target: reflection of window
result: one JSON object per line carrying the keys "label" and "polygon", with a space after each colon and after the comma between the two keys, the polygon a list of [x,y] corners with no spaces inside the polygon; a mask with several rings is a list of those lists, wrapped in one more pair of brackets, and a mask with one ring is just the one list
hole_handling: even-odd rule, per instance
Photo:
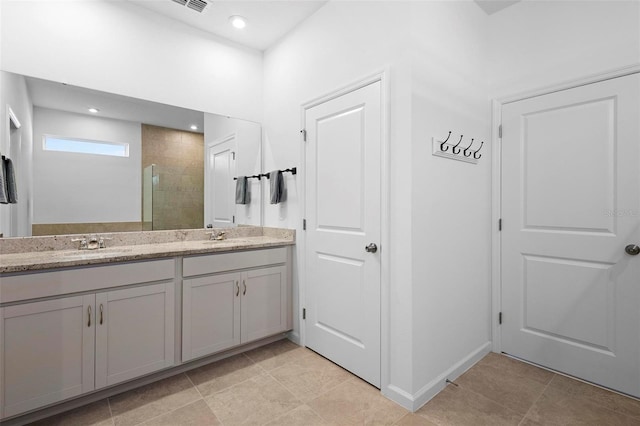
{"label": "reflection of window", "polygon": [[103,155],[112,156],[125,157],[129,157],[129,143],[124,143],[108,142],[77,139],[52,136],[44,136],[44,150],[66,152]]}

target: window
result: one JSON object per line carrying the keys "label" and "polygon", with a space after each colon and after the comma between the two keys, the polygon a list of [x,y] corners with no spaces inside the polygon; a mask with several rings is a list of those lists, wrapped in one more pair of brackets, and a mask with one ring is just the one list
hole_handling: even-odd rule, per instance
{"label": "window", "polygon": [[129,157],[129,143],[124,143],[108,142],[59,137],[46,135],[44,138],[44,150],[49,151],[70,152],[75,153],[92,154],[123,157]]}

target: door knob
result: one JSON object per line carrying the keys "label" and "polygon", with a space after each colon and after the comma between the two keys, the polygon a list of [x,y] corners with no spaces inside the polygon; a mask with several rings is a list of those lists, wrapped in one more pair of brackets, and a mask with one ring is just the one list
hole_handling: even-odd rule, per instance
{"label": "door knob", "polygon": [[372,253],[376,253],[377,251],[377,246],[375,243],[371,243],[365,247],[366,252]]}
{"label": "door knob", "polygon": [[638,245],[632,244],[630,244],[625,247],[625,252],[630,255],[636,255],[640,254],[640,248]]}

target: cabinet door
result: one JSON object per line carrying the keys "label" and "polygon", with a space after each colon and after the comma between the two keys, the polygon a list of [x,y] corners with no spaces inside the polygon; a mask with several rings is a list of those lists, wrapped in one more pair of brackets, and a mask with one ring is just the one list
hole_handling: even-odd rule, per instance
{"label": "cabinet door", "polygon": [[282,332],[288,330],[287,321],[288,306],[290,302],[288,297],[286,268],[282,266],[252,270],[242,273],[242,283],[241,290],[242,298],[241,339],[243,343],[251,341]]}
{"label": "cabinet door", "polygon": [[0,379],[2,383],[2,416],[7,417],[82,394],[94,389],[95,298],[93,294],[25,304],[0,308],[0,362]]}
{"label": "cabinet door", "polygon": [[169,282],[100,293],[96,294],[96,389],[122,382],[172,366],[174,362],[174,282]]}
{"label": "cabinet door", "polygon": [[183,281],[183,301],[182,362],[214,353],[236,345],[240,344],[240,273],[229,273],[193,279],[187,279]]}

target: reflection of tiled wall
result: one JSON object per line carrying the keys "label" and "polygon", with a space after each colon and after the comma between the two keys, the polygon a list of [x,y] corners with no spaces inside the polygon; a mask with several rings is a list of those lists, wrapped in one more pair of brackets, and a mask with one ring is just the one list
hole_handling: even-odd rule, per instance
{"label": "reflection of tiled wall", "polygon": [[142,169],[155,163],[153,185],[153,230],[177,229],[200,228],[204,226],[204,139],[202,134],[142,124]]}
{"label": "reflection of tiled wall", "polygon": [[54,224],[32,224],[32,236],[76,234],[98,234],[116,232],[130,232],[142,230],[142,222],[109,222],[105,223],[76,223]]}

